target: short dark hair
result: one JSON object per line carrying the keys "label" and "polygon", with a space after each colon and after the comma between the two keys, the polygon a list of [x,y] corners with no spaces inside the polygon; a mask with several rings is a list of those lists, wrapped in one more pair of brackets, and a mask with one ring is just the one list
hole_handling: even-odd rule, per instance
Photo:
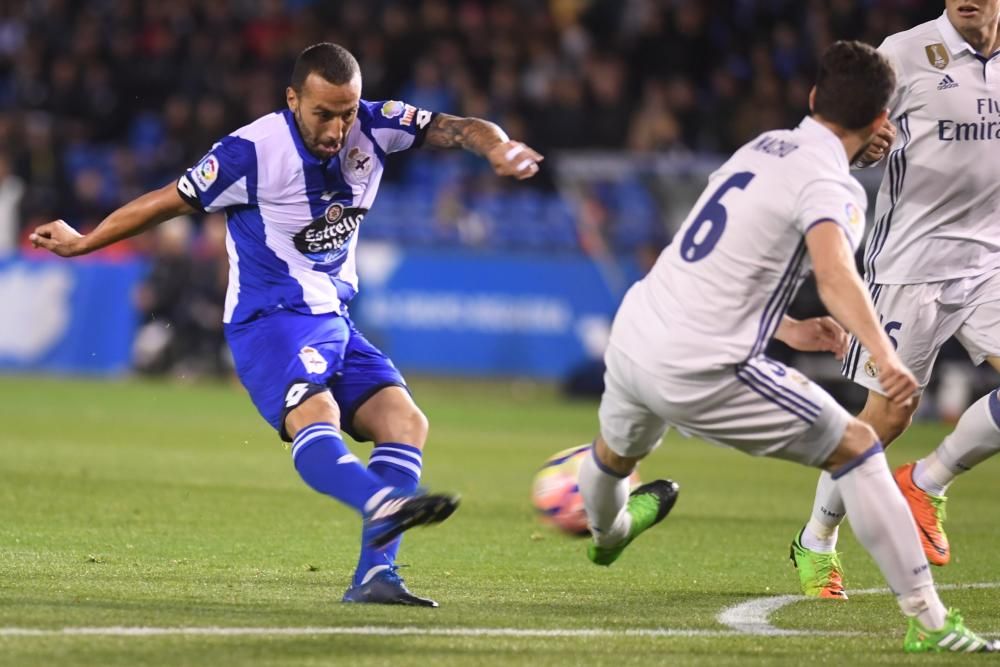
{"label": "short dark hair", "polygon": [[895,87],[896,77],[890,63],[870,45],[855,41],[837,41],[824,52],[820,60],[816,82],[816,91],[813,110],[815,114],[848,130],[859,130],[871,123],[886,107]]}
{"label": "short dark hair", "polygon": [[321,42],[308,47],[302,51],[296,59],[291,78],[290,85],[297,93],[301,92],[304,83],[310,73],[316,73],[325,80],[336,85],[342,85],[351,81],[360,71],[359,64],[353,55],[346,49],[336,44],[328,42]]}

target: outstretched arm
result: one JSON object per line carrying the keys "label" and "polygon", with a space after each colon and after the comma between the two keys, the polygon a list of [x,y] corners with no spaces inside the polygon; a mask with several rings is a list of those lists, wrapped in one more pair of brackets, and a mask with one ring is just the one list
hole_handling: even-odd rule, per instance
{"label": "outstretched arm", "polygon": [[37,227],[29,238],[33,246],[44,248],[62,257],[71,257],[89,253],[146,230],[174,217],[195,212],[194,208],[178,194],[176,181],[161,188],[143,195],[113,212],[88,234],[82,235],[61,219]]}
{"label": "outstretched arm", "polygon": [[841,228],[832,220],[814,224],[806,234],[807,249],[813,264],[820,298],[832,316],[851,332],[868,351],[877,368],[881,385],[888,398],[896,403],[907,404],[918,387],[916,380],[897,355],[891,342],[881,327],[870,298],[857,272],[849,243]]}
{"label": "outstretched arm", "polygon": [[424,141],[425,145],[442,148],[463,148],[486,158],[499,176],[513,176],[521,181],[538,173],[538,163],[544,159],[542,155],[521,142],[510,140],[506,133],[495,123],[476,118],[458,117],[438,112],[427,129]]}

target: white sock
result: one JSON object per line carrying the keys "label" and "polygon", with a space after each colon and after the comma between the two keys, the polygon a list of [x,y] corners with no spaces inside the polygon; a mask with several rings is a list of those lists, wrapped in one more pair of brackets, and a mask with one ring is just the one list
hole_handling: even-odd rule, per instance
{"label": "white sock", "polygon": [[626,510],[630,488],[627,476],[621,477],[602,468],[596,460],[592,449],[580,466],[578,484],[585,506],[592,535],[599,546],[613,546],[626,538],[631,527],[631,516]]}
{"label": "white sock", "polygon": [[823,553],[835,552],[840,524],[843,520],[846,512],[836,483],[827,472],[822,472],[818,481],[811,517],[800,537],[801,545],[810,550]]}
{"label": "white sock", "polygon": [[943,496],[956,476],[966,471],[1000,451],[1000,401],[996,390],[977,401],[963,413],[953,432],[947,436],[933,453],[916,464],[913,475],[916,486],[933,495]]}
{"label": "white sock", "polygon": [[[935,451],[930,453],[926,458],[917,461],[913,473],[914,483],[921,489],[929,494],[936,496],[945,496],[948,488],[956,475],[956,472],[947,466],[940,460]],[[942,444],[948,441],[949,435]]]}
{"label": "white sock", "polygon": [[850,462],[834,473],[833,478],[840,490],[853,531],[858,539],[874,559],[894,593],[904,614],[916,617],[927,630],[937,630],[943,627],[946,611],[935,591],[930,570],[919,539],[916,526],[905,501],[893,478],[880,445],[876,444],[872,449]]}

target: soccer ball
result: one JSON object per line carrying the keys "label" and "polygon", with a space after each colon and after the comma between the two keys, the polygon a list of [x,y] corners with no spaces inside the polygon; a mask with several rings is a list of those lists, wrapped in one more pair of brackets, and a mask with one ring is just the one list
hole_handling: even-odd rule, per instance
{"label": "soccer ball", "polygon": [[[583,499],[579,492],[578,477],[580,467],[586,456],[590,456],[591,445],[587,444],[563,450],[550,457],[535,475],[532,490],[532,501],[542,521],[572,535],[585,536],[589,534],[587,519]],[[634,472],[630,479],[631,487],[636,486],[639,482],[638,474]]]}

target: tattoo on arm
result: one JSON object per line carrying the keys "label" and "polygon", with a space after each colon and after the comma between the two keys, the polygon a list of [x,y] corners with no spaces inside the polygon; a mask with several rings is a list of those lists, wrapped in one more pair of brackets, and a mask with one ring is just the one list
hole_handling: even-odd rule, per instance
{"label": "tattoo on arm", "polygon": [[460,147],[479,154],[484,155],[497,144],[508,141],[508,137],[499,126],[491,122],[476,118],[457,117],[448,114],[438,113],[428,128],[425,138],[426,145],[442,148],[451,148]]}

